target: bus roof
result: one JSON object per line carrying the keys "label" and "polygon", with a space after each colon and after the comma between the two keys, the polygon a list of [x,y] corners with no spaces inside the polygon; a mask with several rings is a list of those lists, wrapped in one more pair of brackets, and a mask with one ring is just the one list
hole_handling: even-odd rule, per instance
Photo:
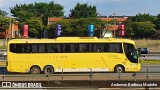
{"label": "bus roof", "polygon": [[55,39],[13,39],[8,42],[11,43],[81,43],[79,42],[85,43],[89,42],[90,43],[94,43],[105,42],[103,43],[107,42],[111,42],[116,43],[114,42],[119,43],[117,42],[121,43],[120,42],[122,43],[123,42],[135,44],[135,42],[134,41],[129,39],[115,38],[116,39],[112,38],[104,38],[90,37],[59,37]]}

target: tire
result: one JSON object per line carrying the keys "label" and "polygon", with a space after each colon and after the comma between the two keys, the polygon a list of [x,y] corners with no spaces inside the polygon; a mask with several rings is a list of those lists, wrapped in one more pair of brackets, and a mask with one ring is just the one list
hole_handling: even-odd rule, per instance
{"label": "tire", "polygon": [[46,74],[53,74],[54,72],[54,68],[51,66],[45,66],[43,71],[45,75]]}
{"label": "tire", "polygon": [[122,65],[118,65],[114,68],[114,72],[117,73],[124,73],[125,71],[124,67]]}
{"label": "tire", "polygon": [[39,67],[37,66],[32,66],[30,70],[31,74],[40,74],[41,71]]}

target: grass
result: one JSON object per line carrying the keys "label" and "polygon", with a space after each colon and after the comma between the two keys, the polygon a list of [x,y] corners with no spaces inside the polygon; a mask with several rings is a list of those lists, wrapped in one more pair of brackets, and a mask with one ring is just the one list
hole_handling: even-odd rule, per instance
{"label": "grass", "polygon": [[143,64],[160,64],[160,60],[140,60],[140,63]]}
{"label": "grass", "polygon": [[0,46],[0,49],[6,49],[6,46]]}
{"label": "grass", "polygon": [[0,49],[5,49],[6,47],[5,43],[5,39],[0,39]]}
{"label": "grass", "polygon": [[137,49],[139,47],[145,48],[144,47],[149,49],[149,51],[154,52],[160,52],[160,40],[156,40],[146,39],[141,39],[137,40],[134,40],[136,44]]}
{"label": "grass", "polygon": [[140,39],[138,40],[134,40],[137,46],[142,47],[150,47],[160,45],[160,40],[156,40],[146,39]]}

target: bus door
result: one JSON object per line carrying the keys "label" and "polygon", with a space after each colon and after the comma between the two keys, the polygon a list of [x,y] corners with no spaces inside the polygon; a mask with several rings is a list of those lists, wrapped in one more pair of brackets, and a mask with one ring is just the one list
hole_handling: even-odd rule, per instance
{"label": "bus door", "polygon": [[130,63],[129,67],[130,65],[129,71],[134,71],[139,69],[140,68],[138,60],[138,54],[136,50],[135,49],[134,45],[126,43],[124,43],[124,51],[127,59]]}

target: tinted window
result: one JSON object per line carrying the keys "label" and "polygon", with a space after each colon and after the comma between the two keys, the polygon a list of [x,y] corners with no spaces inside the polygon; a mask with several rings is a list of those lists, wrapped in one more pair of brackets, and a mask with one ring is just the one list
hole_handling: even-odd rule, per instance
{"label": "tinted window", "polygon": [[134,63],[138,63],[138,56],[136,51],[134,45],[126,43],[124,43],[124,48],[125,54],[128,59],[129,60]]}
{"label": "tinted window", "polygon": [[122,48],[122,44],[120,43],[114,44],[116,43],[112,44],[109,44],[109,52],[111,52],[122,53],[123,52]]}
{"label": "tinted window", "polygon": [[81,52],[94,52],[94,44],[80,44],[81,50]]}
{"label": "tinted window", "polygon": [[22,53],[22,45],[18,44],[10,44],[10,51],[16,53]]}
{"label": "tinted window", "polygon": [[71,45],[69,44],[67,45],[63,45],[64,51],[64,52],[68,53],[71,52]]}
{"label": "tinted window", "polygon": [[96,44],[97,48],[97,51],[100,52],[104,52],[105,50],[104,51],[105,47],[104,49],[105,44]]}
{"label": "tinted window", "polygon": [[33,44],[29,46],[31,46],[31,52],[34,53],[38,53],[39,51],[39,45],[37,44]]}
{"label": "tinted window", "polygon": [[46,52],[45,48],[45,44],[39,44],[39,52],[41,53],[45,53]]}
{"label": "tinted window", "polygon": [[79,53],[77,52],[83,53],[88,52],[86,53],[99,52],[105,52],[118,53],[122,53],[123,49],[122,51],[122,44],[120,43],[79,43],[81,44],[73,43],[66,43],[68,44],[60,43],[48,43],[40,44],[36,44],[32,43],[34,44],[10,44],[10,51],[16,53],[76,53],[74,52]]}
{"label": "tinted window", "polygon": [[81,46],[79,44],[75,44],[73,45],[74,49],[74,52],[79,52],[80,50],[79,46]]}
{"label": "tinted window", "polygon": [[54,53],[58,52],[58,45],[56,44],[46,44],[46,53]]}

